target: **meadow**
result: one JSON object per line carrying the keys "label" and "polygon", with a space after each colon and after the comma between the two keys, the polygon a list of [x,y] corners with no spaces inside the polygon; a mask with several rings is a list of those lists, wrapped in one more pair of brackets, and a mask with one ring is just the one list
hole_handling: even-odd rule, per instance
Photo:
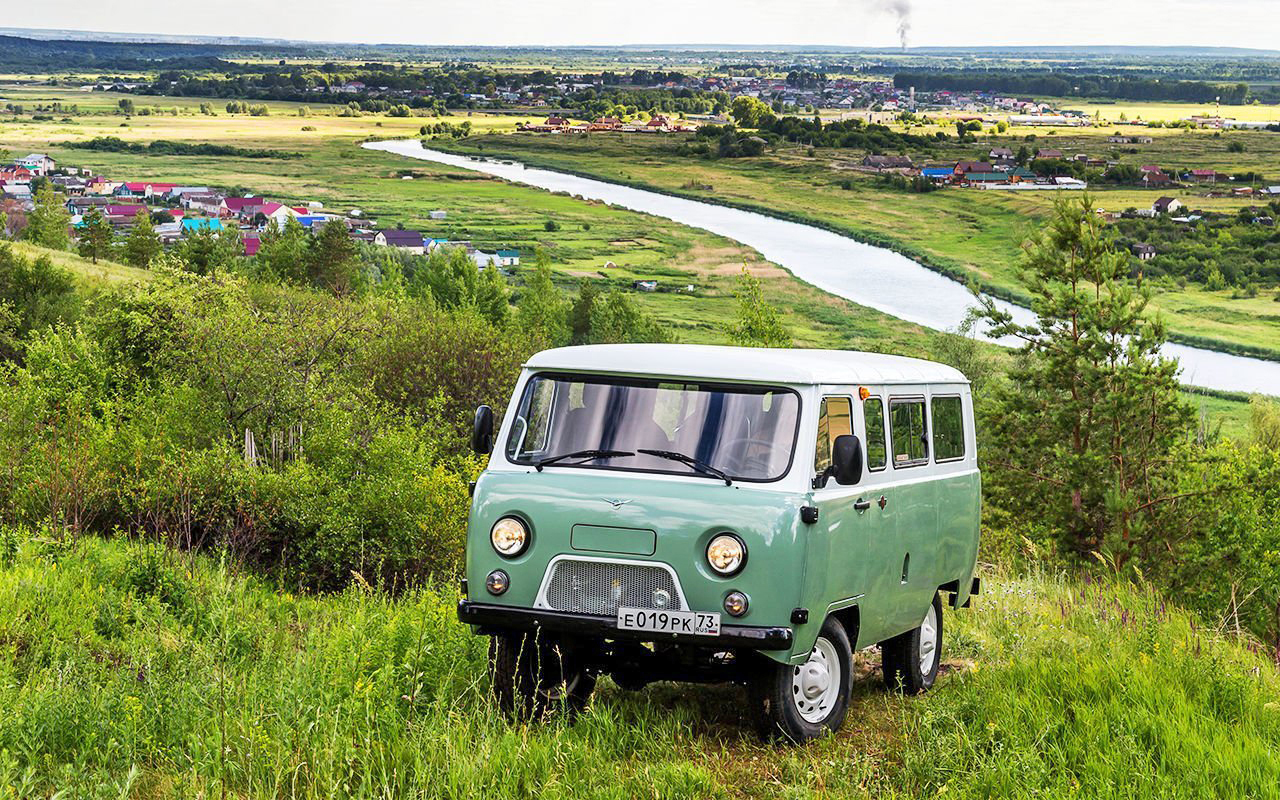
{"label": "meadow", "polygon": [[[489,134],[439,145],[455,151],[505,155],[531,163],[811,222],[905,253],[943,272],[1007,296],[1015,296],[1021,244],[1051,212],[1054,193],[947,190],[921,194],[887,188],[877,178],[857,169],[862,153],[784,145],[760,157],[708,160],[679,154],[675,138],[617,134],[578,136]],[[1254,170],[1270,176],[1280,161],[1280,135],[1268,132],[1230,132],[1218,137],[1207,131],[1151,129],[1155,143],[1122,147],[1107,143],[1108,128],[1047,132],[1040,128],[1033,134],[1015,130],[1008,135],[986,134],[969,144],[940,144],[930,153],[912,155],[932,161],[984,158],[992,147],[1045,147],[1117,158],[1122,164],[1203,167],[1233,172]],[[1149,281],[1154,290],[1153,307],[1162,314],[1174,335],[1223,349],[1244,346],[1280,356],[1280,316],[1275,310],[1280,287],[1262,287],[1255,298],[1240,298],[1232,291],[1213,291],[1169,281]],[[1147,208],[1161,195],[1177,196],[1188,208],[1232,212],[1255,201],[1232,197],[1207,197],[1207,187],[1156,191],[1098,186],[1093,191],[1098,207],[1117,212],[1133,207]],[[1230,153],[1227,144],[1236,141],[1244,143],[1245,153]],[[938,128],[927,126],[915,130],[926,134]]]}
{"label": "meadow", "polygon": [[[860,654],[850,716],[840,733],[799,749],[760,741],[740,688],[657,685],[629,693],[606,679],[583,716],[527,726],[506,722],[488,697],[484,641],[456,622],[456,574],[468,486],[480,464],[465,448],[466,421],[476,402],[502,404],[521,359],[547,343],[536,328],[537,271],[519,268],[497,319],[387,284],[351,296],[229,272],[200,276],[168,265],[149,272],[17,244],[19,258],[48,257],[77,276],[76,304],[50,306],[65,316],[28,333],[17,360],[0,371],[0,634],[0,797],[601,798],[1011,797],[1192,798],[1280,797],[1280,688],[1270,613],[1280,572],[1273,545],[1275,457],[1237,399],[1192,398],[1232,441],[1173,451],[1196,456],[1178,486],[1222,492],[1185,508],[1206,531],[1149,571],[1050,555],[1052,533],[991,508],[980,557],[985,589],[969,610],[945,613],[945,670],[934,692],[910,699],[883,690],[875,651]],[[587,277],[605,288],[626,288],[635,276],[696,285],[693,293],[626,293],[684,341],[724,341],[744,263],[758,275],[797,343],[953,357],[965,345],[817,292],[743,247],[666,221],[357,148],[369,136],[413,136],[426,119],[287,114],[283,103],[265,117],[203,115],[187,100],[180,114],[117,115],[112,98],[92,96],[96,106],[64,122],[0,121],[0,147],[51,152],[61,161],[123,175],[242,187],[297,202],[316,201],[478,244],[545,251],[561,290]],[[847,191],[792,151],[731,165],[692,161],[673,191],[795,192],[809,180],[816,208],[838,209],[832,197],[872,199],[874,185],[856,175]],[[104,135],[214,142],[303,153],[301,160],[105,153],[67,148],[64,142]],[[924,194],[940,218],[985,221],[969,194]],[[666,154],[633,151],[624,180],[676,174]],[[1004,365],[978,344],[973,376],[998,381]],[[513,121],[476,116],[447,119],[505,132]],[[903,203],[897,225],[912,232],[927,229]],[[261,435],[262,459],[242,450],[246,430]],[[1234,580],[1255,588],[1242,611]],[[478,143],[526,141],[504,134]]]}
{"label": "meadow", "polygon": [[[798,341],[809,346],[853,346],[923,353],[929,336],[923,329],[815,290],[736,242],[650,216],[515,185],[458,168],[415,162],[356,146],[369,138],[415,138],[423,124],[470,122],[476,131],[509,130],[527,118],[476,114],[452,117],[336,116],[333,108],[317,106],[307,117],[296,116],[300,104],[270,103],[270,116],[230,115],[216,105],[217,117],[198,114],[199,98],[145,98],[67,88],[0,85],[0,99],[26,104],[78,104],[81,114],[50,122],[18,121],[0,116],[0,149],[47,152],[63,164],[85,167],[110,175],[243,189],[290,202],[318,201],[339,211],[356,208],[388,227],[403,225],[434,237],[468,241],[482,249],[514,247],[532,262],[535,249],[545,250],[561,284],[572,289],[585,277],[608,287],[628,287],[636,279],[658,279],[669,286],[695,285],[694,296],[663,293],[639,297],[640,302],[689,341],[715,340],[733,300],[731,289],[744,266],[761,277],[770,300],[785,309]],[[218,143],[304,154],[298,159],[259,159],[212,156],[159,157],[66,148],[64,142],[89,140],[101,136],[117,136],[127,141],[173,140]],[[179,109],[179,114],[119,115],[116,102],[127,97],[144,106]],[[428,219],[434,209],[448,212],[446,221]]]}
{"label": "meadow", "polygon": [[1266,660],[1166,603],[1148,586],[1108,582],[1080,583],[1034,570],[1025,578],[989,574],[987,592],[968,610],[947,613],[948,657],[938,686],[924,697],[906,698],[883,691],[874,653],[861,653],[849,719],[841,733],[800,749],[760,742],[737,688],[656,685],[635,693],[605,681],[584,716],[531,725],[506,723],[485,695],[484,642],[455,621],[451,587],[424,587],[393,597],[357,584],[335,596],[297,596],[240,571],[226,558],[177,554],[155,544],[5,531],[0,573],[0,750],[0,796],[130,797],[469,798],[481,795],[514,798],[1019,797],[1268,798],[1280,793],[1280,682]]}

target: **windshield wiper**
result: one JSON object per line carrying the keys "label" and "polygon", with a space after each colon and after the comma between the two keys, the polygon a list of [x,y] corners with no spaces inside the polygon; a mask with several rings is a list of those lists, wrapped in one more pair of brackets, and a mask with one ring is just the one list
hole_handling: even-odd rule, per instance
{"label": "windshield wiper", "polygon": [[682,463],[704,474],[723,480],[726,485],[732,485],[732,479],[723,471],[689,455],[674,451],[639,448],[637,452]]}
{"label": "windshield wiper", "polygon": [[570,459],[579,458],[585,460],[593,460],[618,457],[634,456],[635,452],[617,450],[601,449],[587,449],[543,458],[535,463],[536,470],[540,472],[546,466]]}

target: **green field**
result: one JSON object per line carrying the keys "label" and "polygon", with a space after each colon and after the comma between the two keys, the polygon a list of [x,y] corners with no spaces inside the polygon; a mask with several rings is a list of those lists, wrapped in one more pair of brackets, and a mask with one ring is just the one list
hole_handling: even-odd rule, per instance
{"label": "green field", "polygon": [[293,596],[210,559],[138,543],[15,537],[10,530],[0,572],[0,794],[15,797],[299,797],[567,798],[1048,797],[1272,797],[1280,777],[1280,681],[1262,658],[1200,626],[1145,587],[990,575],[972,610],[945,614],[946,658],[938,686],[924,697],[904,698],[883,690],[875,657],[861,655],[848,719],[840,734],[799,749],[759,742],[741,689],[658,684],[635,694],[603,681],[589,710],[577,721],[511,726],[487,699],[483,642],[455,621],[452,590],[422,588],[395,598],[355,586],[336,596]]}
{"label": "green field", "polygon": [[[862,239],[891,246],[950,274],[971,277],[991,288],[1016,291],[1020,245],[1051,210],[1054,193],[951,190],[920,194],[888,189],[855,168],[863,153],[786,146],[759,158],[707,160],[675,154],[673,139],[621,134],[597,134],[589,136],[493,135],[441,144],[459,152],[503,154],[541,165],[816,222]],[[1153,307],[1164,316],[1172,332],[1232,346],[1243,345],[1280,354],[1280,314],[1276,313],[1277,286],[1260,290],[1256,298],[1236,300],[1227,292],[1209,292],[1193,286],[1181,288],[1172,281],[1154,282]],[[1138,145],[1138,153],[1115,153],[1121,163],[1203,166],[1227,170],[1255,169],[1280,178],[1280,135],[1263,132],[1230,133],[1216,139],[1210,132],[1166,132],[1151,145]],[[1039,138],[1028,144],[1102,156],[1118,148],[1105,142],[1108,131],[1089,129],[1088,133]],[[1163,192],[1103,187],[1093,192],[1098,207],[1114,211],[1149,206]],[[931,154],[934,160],[980,157],[996,146],[1020,147],[1024,140],[991,136],[969,145],[941,145]],[[1248,203],[1244,198],[1206,198],[1207,188],[1168,191],[1193,208],[1233,211]],[[1244,154],[1228,153],[1223,139],[1247,142]]]}
{"label": "green field", "polygon": [[[470,241],[479,248],[516,247],[531,261],[535,246],[545,249],[567,289],[586,276],[607,285],[626,287],[636,278],[655,278],[670,286],[695,285],[695,296],[662,293],[636,296],[688,342],[721,339],[723,324],[732,308],[734,283],[744,264],[764,279],[769,299],[785,308],[797,341],[808,346],[861,347],[923,354],[929,339],[924,330],[805,286],[738,243],[664,220],[507,183],[465,170],[418,162],[357,147],[365,138],[415,138],[422,123],[470,121],[476,129],[512,129],[520,118],[477,115],[446,118],[341,117],[317,113],[297,118],[295,104],[273,103],[271,116],[226,115],[212,117],[192,113],[200,101],[190,98],[154,98],[157,106],[185,109],[179,116],[154,115],[126,118],[111,112],[119,95],[39,87],[0,87],[0,97],[20,96],[25,103],[78,102],[85,114],[64,122],[0,122],[0,149],[48,152],[62,164],[87,167],[108,175],[245,189],[292,202],[318,201],[339,211],[357,208],[387,227],[402,224],[434,237]],[[70,149],[63,143],[108,135],[145,142],[163,139],[216,143],[303,153],[302,159],[259,159],[203,156],[161,157]],[[428,212],[439,209],[449,213],[444,222],[428,220]],[[549,220],[560,227],[556,232],[545,231]],[[133,98],[144,106],[153,98]]]}

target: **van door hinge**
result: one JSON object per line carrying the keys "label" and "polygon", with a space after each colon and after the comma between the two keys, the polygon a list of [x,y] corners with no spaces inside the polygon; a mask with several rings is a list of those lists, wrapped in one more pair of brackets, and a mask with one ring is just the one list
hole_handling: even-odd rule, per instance
{"label": "van door hinge", "polygon": [[814,506],[802,506],[800,510],[801,520],[806,524],[815,524],[819,518],[819,509]]}

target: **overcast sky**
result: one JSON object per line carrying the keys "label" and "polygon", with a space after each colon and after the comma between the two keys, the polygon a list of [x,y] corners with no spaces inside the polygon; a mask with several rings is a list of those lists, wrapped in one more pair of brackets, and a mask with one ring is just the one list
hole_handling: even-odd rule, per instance
{"label": "overcast sky", "polygon": [[854,46],[893,46],[899,42],[899,23],[906,21],[908,43],[915,46],[976,45],[1182,45],[1233,46],[1280,49],[1280,0],[717,0],[413,0],[307,0],[279,3],[176,3],[171,0],[0,0],[6,26],[152,33],[254,36],[329,41],[430,44],[571,45],[650,43],[811,44]]}

